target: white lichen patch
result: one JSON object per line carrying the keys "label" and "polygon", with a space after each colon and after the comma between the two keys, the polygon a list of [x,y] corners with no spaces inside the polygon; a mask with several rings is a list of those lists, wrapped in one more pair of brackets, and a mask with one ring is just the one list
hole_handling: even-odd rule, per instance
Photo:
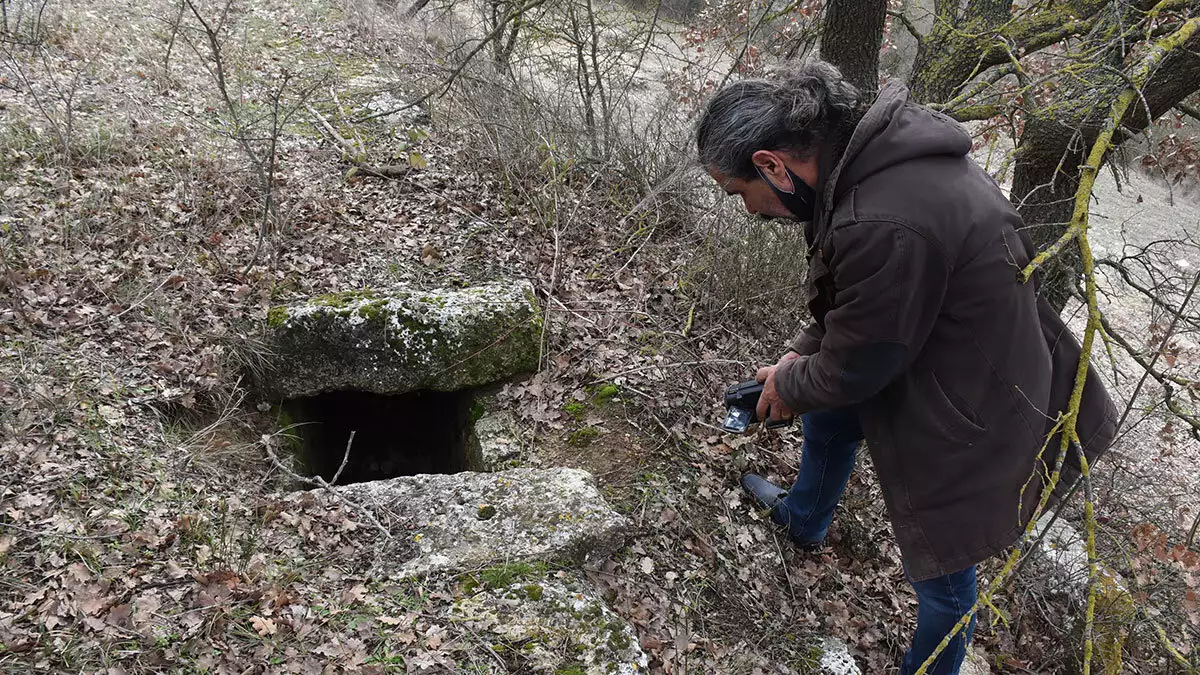
{"label": "white lichen patch", "polygon": [[492,649],[512,662],[519,662],[530,672],[564,673],[569,672],[590,675],[639,675],[648,672],[649,658],[642,649],[632,626],[610,609],[579,580],[564,572],[547,578],[527,579],[499,589],[485,590],[455,603],[450,613],[454,621],[463,623],[492,643]]}
{"label": "white lichen patch", "polygon": [[475,436],[479,444],[481,470],[494,471],[514,467],[521,457],[522,447],[516,431],[516,421],[513,415],[506,411],[489,412],[479,419],[474,426]]}
{"label": "white lichen patch", "polygon": [[[402,578],[438,571],[461,571],[513,560],[575,561],[580,562],[606,556],[622,545],[626,519],[611,508],[595,485],[591,474],[573,468],[538,469],[515,469],[503,472],[421,475],[347,485],[337,489],[343,497],[366,508],[389,530],[394,541],[374,543],[391,546],[396,550],[386,556],[386,571]],[[364,530],[364,536],[377,538],[379,533]]]}
{"label": "white lichen patch", "polygon": [[832,638],[825,638],[821,644],[822,653],[818,663],[819,672],[826,675],[863,675],[861,671],[850,652],[846,644],[839,640]]}

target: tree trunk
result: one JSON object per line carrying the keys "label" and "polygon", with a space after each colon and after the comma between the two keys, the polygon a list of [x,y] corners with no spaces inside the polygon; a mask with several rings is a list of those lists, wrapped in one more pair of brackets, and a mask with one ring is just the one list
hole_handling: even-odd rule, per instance
{"label": "tree trunk", "polygon": [[405,17],[410,19],[415,17],[429,2],[431,0],[416,0],[405,13]]}
{"label": "tree trunk", "polygon": [[[1042,129],[1032,129],[1028,123],[1020,146],[1038,149],[1016,164],[1010,197],[1016,206],[1036,247],[1040,250],[1052,245],[1063,233],[1072,216],[1075,194],[1079,185],[1078,169],[1084,158],[1080,145],[1068,148],[1066,142],[1069,138],[1053,135],[1059,133],[1052,120],[1034,124]],[[1078,249],[1072,246],[1047,263],[1041,270],[1041,292],[1060,313],[1071,295],[1080,271]]]}
{"label": "tree trunk", "polygon": [[[1057,115],[1032,115],[1026,121],[1018,151],[1019,157],[1013,177],[1012,198],[1037,248],[1044,248],[1057,241],[1070,221],[1075,205],[1075,193],[1079,186],[1079,168],[1099,133],[1101,120],[1108,112],[1108,105],[1125,86],[1125,79],[1113,77],[1111,70],[1098,69],[1081,80],[1094,88],[1085,91],[1070,87],[1061,91],[1058,104],[1043,108],[1058,111]],[[1195,50],[1200,47],[1200,39],[1193,39],[1169,53],[1143,88],[1142,96],[1122,120],[1114,144],[1142,133],[1151,122],[1200,89],[1200,59]],[[1055,309],[1062,310],[1074,289],[1078,272],[1076,250],[1070,249],[1042,270],[1043,291]],[[1107,82],[1108,86],[1095,87],[1099,82]],[[1076,101],[1075,105],[1064,105],[1068,101]]]}
{"label": "tree trunk", "polygon": [[882,42],[888,0],[830,0],[826,5],[820,52],[821,58],[837,67],[845,77],[863,92],[865,101],[873,100],[878,89],[879,54]]}
{"label": "tree trunk", "polygon": [[971,0],[962,11],[955,0],[936,0],[934,26],[920,41],[909,84],[914,98],[924,103],[944,103],[950,100],[963,85],[990,68],[1053,45],[1069,37],[1086,33],[1093,25],[1094,17],[1109,4],[1106,0],[1071,0],[1065,3],[1049,3],[1041,8],[1014,18],[1011,4],[1003,0]]}

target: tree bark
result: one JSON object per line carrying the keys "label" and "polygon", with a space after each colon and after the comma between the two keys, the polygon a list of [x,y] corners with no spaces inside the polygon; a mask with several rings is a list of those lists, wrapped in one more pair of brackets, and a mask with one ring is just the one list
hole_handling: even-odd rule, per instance
{"label": "tree bark", "polygon": [[1009,62],[1014,57],[1040,50],[1086,31],[1093,25],[1096,15],[1107,6],[1106,0],[1075,0],[1061,4],[1048,4],[1044,9],[1013,19],[1011,6],[1003,0],[972,0],[960,13],[956,3],[939,1],[936,5],[934,26],[920,42],[909,85],[915,99],[927,103],[943,103],[951,99],[963,85],[989,68]]}
{"label": "tree bark", "polygon": [[410,19],[415,17],[429,2],[431,0],[416,0],[405,13],[405,17]]}
{"label": "tree bark", "polygon": [[837,67],[846,79],[858,87],[868,101],[873,100],[878,90],[879,54],[882,42],[887,9],[887,0],[829,0],[826,5],[820,52],[821,58]]}
{"label": "tree bark", "polygon": [[[1034,243],[1040,248],[1050,245],[1061,236],[1072,215],[1075,193],[1079,185],[1079,167],[1083,163],[1085,149],[1091,147],[1100,129],[1101,118],[1106,109],[1105,103],[1112,100],[1126,85],[1125,79],[1115,77],[1108,71],[1098,71],[1081,80],[1093,85],[1100,81],[1108,82],[1109,86],[1088,91],[1071,88],[1061,92],[1058,104],[1045,108],[1059,113],[1032,115],[1027,118],[1019,146],[1011,197],[1029,230]],[[1141,133],[1156,119],[1200,89],[1200,57],[1196,53],[1200,39],[1193,39],[1168,54],[1144,88],[1142,97],[1127,113],[1114,140],[1115,144]],[[1045,294],[1055,308],[1061,310],[1071,296],[1078,272],[1076,255],[1060,255],[1042,270],[1042,281]],[[1078,101],[1064,111],[1064,101]]]}

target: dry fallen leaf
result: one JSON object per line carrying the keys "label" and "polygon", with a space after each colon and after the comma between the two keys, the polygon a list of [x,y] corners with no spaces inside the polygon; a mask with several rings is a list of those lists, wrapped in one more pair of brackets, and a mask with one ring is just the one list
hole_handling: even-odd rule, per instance
{"label": "dry fallen leaf", "polygon": [[421,251],[421,262],[428,266],[437,266],[442,257],[441,254],[437,248],[431,245],[424,245]]}
{"label": "dry fallen leaf", "polygon": [[187,573],[173,560],[169,560],[166,565],[166,571],[169,578],[174,579],[182,578]]}
{"label": "dry fallen leaf", "polygon": [[112,624],[125,627],[129,627],[132,607],[129,603],[125,603],[114,606],[109,610],[108,621]]}
{"label": "dry fallen leaf", "polygon": [[344,591],[343,592],[341,597],[343,602],[349,604],[353,604],[361,601],[367,592],[367,588],[360,584],[358,584]]}
{"label": "dry fallen leaf", "polygon": [[275,624],[272,620],[258,616],[251,617],[251,625],[259,635],[264,637],[276,634],[277,628]]}

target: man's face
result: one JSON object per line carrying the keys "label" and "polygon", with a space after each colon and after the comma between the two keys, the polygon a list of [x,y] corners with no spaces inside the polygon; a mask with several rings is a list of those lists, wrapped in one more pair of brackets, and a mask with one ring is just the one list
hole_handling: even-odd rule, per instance
{"label": "man's face", "polygon": [[748,180],[737,178],[727,178],[713,167],[708,167],[708,173],[725,191],[729,196],[740,196],[748,213],[766,218],[794,218],[792,214],[782,203],[768,184],[760,178]]}

